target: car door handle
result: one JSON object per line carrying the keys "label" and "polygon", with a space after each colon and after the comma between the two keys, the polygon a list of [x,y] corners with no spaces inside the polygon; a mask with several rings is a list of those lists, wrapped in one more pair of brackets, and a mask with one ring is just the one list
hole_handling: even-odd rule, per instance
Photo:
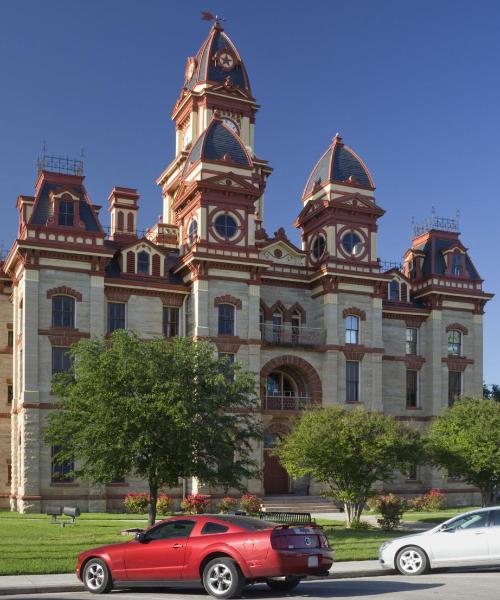
{"label": "car door handle", "polygon": [[175,544],[171,547],[176,548],[182,548],[183,546],[183,544]]}
{"label": "car door handle", "polygon": [[475,535],[482,535],[486,532],[482,531],[479,531],[475,532]]}

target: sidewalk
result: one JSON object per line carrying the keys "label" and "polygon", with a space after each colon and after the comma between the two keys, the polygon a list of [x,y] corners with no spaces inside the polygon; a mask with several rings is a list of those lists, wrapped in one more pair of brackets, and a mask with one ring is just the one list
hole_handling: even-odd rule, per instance
{"label": "sidewalk", "polygon": [[[77,578],[75,574],[53,574],[49,575],[31,575],[9,576],[0,576],[0,595],[29,594],[59,592],[71,592],[84,590],[84,586]],[[334,579],[365,577],[370,577],[391,574],[392,572],[381,568],[377,560],[371,560],[369,561],[363,561],[341,562],[335,563],[328,577]]]}

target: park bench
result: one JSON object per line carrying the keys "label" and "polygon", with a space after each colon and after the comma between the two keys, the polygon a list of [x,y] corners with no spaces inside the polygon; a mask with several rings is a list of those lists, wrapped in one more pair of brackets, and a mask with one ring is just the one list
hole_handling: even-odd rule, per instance
{"label": "park bench", "polygon": [[[59,524],[62,528],[66,525],[71,525],[75,524],[76,518],[79,517],[81,513],[79,507],[72,507],[57,505],[48,505],[46,509],[46,514],[51,516],[51,524]],[[62,520],[57,519],[61,516],[69,517],[68,519]]]}
{"label": "park bench", "polygon": [[279,523],[286,524],[308,524],[313,522],[312,518],[310,513],[304,512],[295,512],[273,511],[259,511],[259,518],[263,520],[267,520]]}

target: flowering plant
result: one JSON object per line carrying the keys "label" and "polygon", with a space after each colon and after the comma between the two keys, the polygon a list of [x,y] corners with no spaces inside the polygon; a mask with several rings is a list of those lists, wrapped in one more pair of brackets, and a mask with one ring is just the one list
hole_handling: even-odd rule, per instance
{"label": "flowering plant", "polygon": [[133,493],[131,492],[126,495],[124,499],[124,503],[125,509],[127,513],[144,514],[148,512],[148,507],[150,500],[150,495],[147,493]]}
{"label": "flowering plant", "polygon": [[240,505],[241,509],[250,514],[258,514],[260,510],[261,506],[261,499],[259,496],[247,493],[240,498]]}
{"label": "flowering plant", "polygon": [[171,497],[166,494],[162,494],[157,497],[157,503],[156,507],[157,509],[157,513],[161,515],[165,515],[170,512],[171,504]]}
{"label": "flowering plant", "polygon": [[389,530],[393,529],[399,526],[404,509],[406,505],[404,498],[391,493],[389,494],[376,496],[373,500],[375,510],[381,514],[381,518],[377,519],[378,522],[382,529]]}
{"label": "flowering plant", "polygon": [[222,498],[219,504],[219,511],[222,513],[226,513],[232,510],[236,507],[237,503],[237,499],[233,497],[227,496]]}
{"label": "flowering plant", "polygon": [[182,510],[191,514],[200,514],[204,513],[211,499],[210,495],[196,494],[190,494],[184,498],[184,499],[180,504]]}
{"label": "flowering plant", "polygon": [[440,489],[431,489],[429,492],[411,499],[408,503],[411,510],[418,511],[436,511],[444,507],[445,501],[445,495]]}

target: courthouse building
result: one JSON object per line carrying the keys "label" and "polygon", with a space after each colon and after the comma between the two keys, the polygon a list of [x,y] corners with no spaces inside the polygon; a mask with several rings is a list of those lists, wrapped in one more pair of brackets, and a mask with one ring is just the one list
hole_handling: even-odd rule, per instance
{"label": "courthouse building", "polygon": [[[128,327],[145,337],[185,335],[212,341],[217,351],[254,372],[259,386],[263,439],[254,449],[263,477],[247,482],[248,490],[264,495],[318,493],[317,483],[291,479],[270,452],[278,436],[289,431],[291,418],[313,406],[363,407],[388,414],[422,429],[460,394],[481,395],[483,374],[483,312],[490,295],[484,292],[479,274],[459,236],[456,220],[433,218],[417,230],[399,265],[384,265],[377,254],[377,222],[385,213],[375,196],[375,181],[361,158],[337,135],[312,169],[303,191],[297,189],[295,224],[301,234],[300,248],[289,240],[283,228],[274,233],[265,231],[264,192],[272,167],[254,151],[254,128],[258,125],[257,108],[243,59],[217,21],[196,55],[187,60],[184,83],[172,112],[176,135],[175,158],[157,178],[163,200],[163,216],[146,231],[138,231],[139,195],[135,189],[115,186],[108,197],[109,221],[87,193],[80,163],[69,164],[44,156],[40,162],[34,194],[18,196],[19,229],[0,276],[0,458],[0,505],[21,511],[43,509],[49,502],[78,504],[84,510],[116,509],[126,492],[145,488],[143,483],[132,477],[103,487],[67,478],[71,466],[52,463],[53,450],[43,442],[44,423],[56,400],[51,393],[51,375],[68,367],[67,349],[78,340]],[[448,491],[450,503],[472,502],[474,490],[427,467],[400,474],[390,488],[411,495],[437,486]],[[188,481],[188,489],[198,489],[198,481]],[[179,498],[181,487],[170,491]]]}

